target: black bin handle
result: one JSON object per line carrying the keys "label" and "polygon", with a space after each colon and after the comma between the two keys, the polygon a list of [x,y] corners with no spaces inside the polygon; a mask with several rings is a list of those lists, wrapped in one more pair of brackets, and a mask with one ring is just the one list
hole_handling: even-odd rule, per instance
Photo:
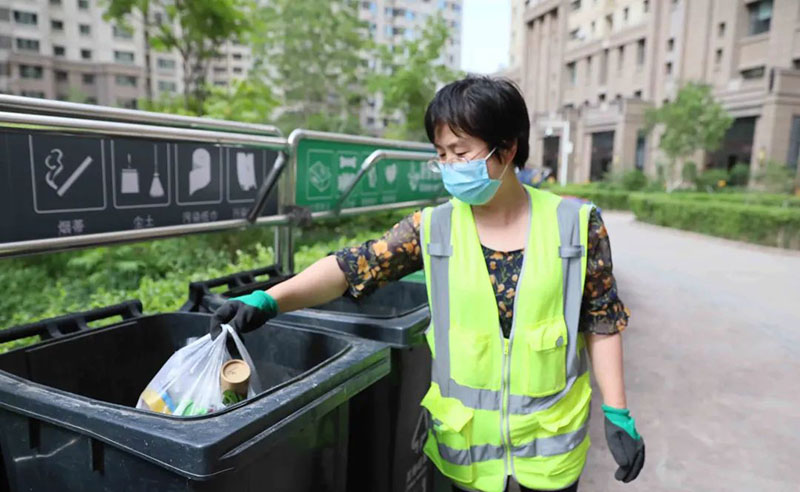
{"label": "black bin handle", "polygon": [[133,319],[141,316],[143,310],[141,300],[133,299],[117,304],[85,311],[42,320],[27,324],[13,327],[0,331],[0,344],[24,338],[38,335],[44,340],[59,337],[67,334],[90,329],[87,323],[119,315],[125,320]]}
{"label": "black bin handle", "polygon": [[234,288],[251,284],[256,282],[256,278],[267,274],[270,278],[280,276],[282,272],[279,265],[275,264],[255,269],[238,272],[225,276],[202,281],[191,282],[189,286],[189,304],[199,305],[203,304],[203,298],[212,294],[211,289],[221,286],[226,286],[229,290]]}

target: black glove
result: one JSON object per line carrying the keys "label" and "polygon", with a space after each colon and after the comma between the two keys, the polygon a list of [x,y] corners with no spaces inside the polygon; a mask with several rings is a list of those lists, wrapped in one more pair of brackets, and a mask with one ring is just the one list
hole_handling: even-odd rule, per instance
{"label": "black glove", "polygon": [[625,430],[613,423],[606,416],[605,421],[605,432],[608,446],[615,460],[619,467],[615,473],[615,478],[620,481],[627,483],[635,479],[639,474],[644,464],[645,458],[645,446],[643,438],[635,439]]}
{"label": "black glove", "polygon": [[277,302],[267,293],[259,290],[247,295],[230,299],[215,311],[212,317],[209,332],[213,340],[223,331],[221,325],[228,324],[239,333],[245,333],[260,327],[278,314]]}

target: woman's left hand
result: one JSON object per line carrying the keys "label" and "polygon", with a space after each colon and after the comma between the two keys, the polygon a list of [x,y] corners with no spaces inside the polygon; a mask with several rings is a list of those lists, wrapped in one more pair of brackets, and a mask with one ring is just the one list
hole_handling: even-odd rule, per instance
{"label": "woman's left hand", "polygon": [[636,431],[634,419],[631,417],[629,409],[620,409],[608,406],[601,405],[605,416],[605,430],[607,442],[610,450],[619,467],[614,475],[616,479],[626,483],[635,479],[639,474],[644,464],[645,458],[645,446],[643,438]]}

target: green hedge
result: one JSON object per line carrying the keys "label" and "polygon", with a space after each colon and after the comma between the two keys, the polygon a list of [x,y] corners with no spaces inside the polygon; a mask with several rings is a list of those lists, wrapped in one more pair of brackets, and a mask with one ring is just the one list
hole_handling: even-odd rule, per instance
{"label": "green hedge", "polygon": [[748,205],[755,205],[796,208],[800,208],[800,197],[784,194],[775,194],[751,192],[720,192],[714,193],[692,192],[673,192],[671,195],[677,198],[684,199],[708,202],[709,201],[741,204]]}
{"label": "green hedge", "polygon": [[[2,260],[0,267],[0,285],[4,294],[0,297],[0,329],[69,313],[115,304],[127,299],[140,299],[147,313],[175,311],[187,300],[189,283],[268,265],[273,262],[273,230],[260,227],[244,230],[194,236],[15,259]],[[334,250],[379,236],[410,210],[321,222],[306,230],[297,232],[296,268],[301,269]],[[0,353],[37,340],[33,338],[0,345]]]}
{"label": "green hedge", "polygon": [[619,190],[609,190],[593,185],[569,185],[562,187],[552,187],[547,190],[562,196],[572,196],[585,199],[591,201],[604,210],[629,210],[628,198],[631,192]]}
{"label": "green hedge", "polygon": [[699,200],[677,195],[635,193],[630,196],[629,203],[637,219],[649,223],[698,232],[725,238],[778,247],[794,249],[800,249],[800,208],[788,208],[721,201]]}

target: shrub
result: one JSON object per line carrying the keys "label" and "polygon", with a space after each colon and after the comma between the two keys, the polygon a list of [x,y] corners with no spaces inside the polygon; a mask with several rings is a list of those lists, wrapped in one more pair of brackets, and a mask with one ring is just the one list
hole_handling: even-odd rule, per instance
{"label": "shrub", "polygon": [[695,182],[699,191],[712,191],[726,186],[729,179],[728,171],[721,169],[707,169],[697,177]]}
{"label": "shrub", "polygon": [[698,176],[697,165],[693,162],[690,161],[685,163],[681,171],[681,178],[684,183],[689,183],[694,184],[696,181]]}
{"label": "shrub", "polygon": [[631,192],[598,187],[595,185],[570,185],[563,187],[553,187],[548,190],[562,196],[572,196],[589,200],[601,208],[607,210],[629,210],[628,196]]}
{"label": "shrub", "polygon": [[731,168],[729,177],[731,186],[739,186],[743,187],[748,185],[750,173],[750,168],[749,164],[739,162]]}
{"label": "shrub", "polygon": [[627,191],[638,191],[644,189],[648,184],[648,180],[644,173],[638,169],[631,169],[620,172],[618,171],[610,171],[603,177],[604,189],[615,189]]}
{"label": "shrub", "polygon": [[791,193],[794,188],[795,171],[791,169],[787,166],[776,161],[768,161],[766,165],[756,173],[755,178],[756,183],[765,191],[773,193]]}
{"label": "shrub", "polygon": [[678,195],[651,195],[638,193],[630,196],[629,203],[637,219],[645,222],[708,234],[725,238],[785,248],[800,249],[800,209],[726,202],[722,201],[686,199]]}

